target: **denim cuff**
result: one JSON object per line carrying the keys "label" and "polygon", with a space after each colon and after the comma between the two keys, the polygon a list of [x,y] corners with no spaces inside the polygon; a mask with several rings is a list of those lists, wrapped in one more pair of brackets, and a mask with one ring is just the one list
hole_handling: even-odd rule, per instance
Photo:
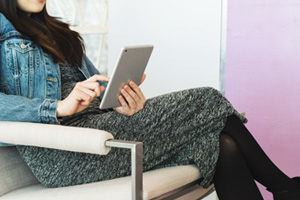
{"label": "denim cuff", "polygon": [[57,115],[56,117],[56,112],[58,100],[52,99],[46,99],[43,103],[42,107],[41,105],[41,111],[40,109],[41,115],[41,122],[44,123],[54,124],[58,124]]}

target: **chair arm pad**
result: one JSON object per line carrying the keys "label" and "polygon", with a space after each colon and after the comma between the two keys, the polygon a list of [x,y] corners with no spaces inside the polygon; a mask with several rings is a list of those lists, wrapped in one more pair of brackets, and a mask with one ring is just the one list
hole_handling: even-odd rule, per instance
{"label": "chair arm pad", "polygon": [[108,132],[101,130],[86,128],[71,127],[59,125],[52,125],[35,123],[21,122],[14,122],[0,121],[0,142],[21,145],[36,146],[40,147],[51,148],[69,151],[87,153],[106,155],[110,151],[110,147],[105,146],[106,141],[113,139],[113,136]]}

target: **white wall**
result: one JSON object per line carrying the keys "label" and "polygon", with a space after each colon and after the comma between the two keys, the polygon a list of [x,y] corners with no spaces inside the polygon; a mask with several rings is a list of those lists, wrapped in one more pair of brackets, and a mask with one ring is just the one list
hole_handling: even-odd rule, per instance
{"label": "white wall", "polygon": [[[122,46],[146,44],[153,44],[155,47],[146,71],[147,78],[141,87],[147,97],[153,97],[164,93],[193,87],[210,86],[219,89],[220,52],[222,1],[220,0],[148,0],[109,0],[109,34],[108,38],[109,56],[108,73],[111,74]],[[216,194],[214,193],[204,199],[211,200],[216,199]]]}
{"label": "white wall", "polygon": [[110,75],[115,65],[121,46],[145,44],[154,44],[154,50],[146,71],[147,78],[142,88],[147,97],[151,97],[168,92],[194,87],[207,86],[211,86],[219,89],[220,42],[221,24],[221,0],[159,0],[111,0],[109,3],[109,34],[108,38],[109,52],[108,74]]}

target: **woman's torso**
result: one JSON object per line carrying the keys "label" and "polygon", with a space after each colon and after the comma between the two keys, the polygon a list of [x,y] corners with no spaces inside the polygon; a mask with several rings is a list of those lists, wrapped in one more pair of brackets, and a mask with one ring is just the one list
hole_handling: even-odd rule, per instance
{"label": "woman's torso", "polygon": [[[0,12],[0,51],[1,49],[0,58],[1,67],[0,70],[0,92],[9,95],[14,95],[23,96],[32,99],[32,98],[51,99],[61,99],[61,91],[60,93],[61,83],[59,65],[53,62],[51,56],[46,53],[41,47],[34,43],[28,38],[17,31],[9,21]],[[82,65],[79,69],[86,78],[99,73],[94,67],[92,63],[84,56]],[[104,82],[100,84],[106,86]]]}

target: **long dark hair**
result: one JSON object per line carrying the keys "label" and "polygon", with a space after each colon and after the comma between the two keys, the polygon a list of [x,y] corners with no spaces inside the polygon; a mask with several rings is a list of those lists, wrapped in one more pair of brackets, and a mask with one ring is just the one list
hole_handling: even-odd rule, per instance
{"label": "long dark hair", "polygon": [[19,32],[28,37],[35,43],[39,45],[48,53],[52,56],[53,60],[57,63],[70,63],[73,67],[77,65],[81,67],[84,50],[84,45],[81,36],[77,32],[70,30],[69,25],[58,20],[57,18],[49,16],[46,10],[46,5],[41,12],[37,13],[32,13],[30,17],[24,12],[17,7],[17,0],[0,0],[0,11],[13,25]]}

